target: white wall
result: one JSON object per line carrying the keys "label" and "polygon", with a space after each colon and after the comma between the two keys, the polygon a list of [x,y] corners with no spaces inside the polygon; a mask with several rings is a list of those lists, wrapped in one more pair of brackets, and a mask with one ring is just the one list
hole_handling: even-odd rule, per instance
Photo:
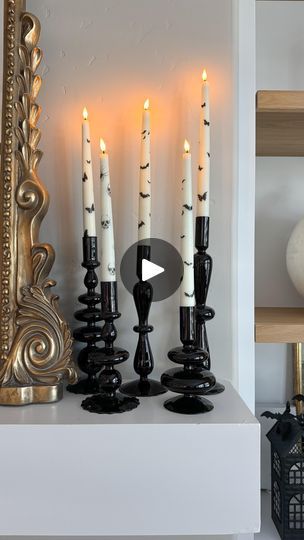
{"label": "white wall", "polygon": [[[286,246],[293,228],[304,214],[304,158],[265,157],[257,159],[256,186],[256,281],[255,286],[257,306],[303,306],[304,300],[294,288],[287,273],[285,260]],[[264,1],[256,3],[257,57],[257,89],[303,90],[304,84],[304,3],[295,1]],[[256,400],[263,402],[282,402],[291,397],[292,385],[291,346],[258,344],[256,348]]]}
{"label": "white wall", "polygon": [[[216,309],[216,318],[208,327],[214,370],[217,376],[230,379],[239,387],[244,398],[252,407],[254,394],[253,375],[252,297],[253,279],[250,270],[253,255],[252,194],[253,155],[254,45],[254,0],[153,0],[89,0],[85,3],[78,0],[28,0],[26,8],[39,16],[42,26],[41,46],[45,55],[42,67],[43,84],[39,102],[42,106],[40,125],[43,135],[41,145],[45,155],[40,166],[40,174],[50,193],[51,199],[50,209],[42,227],[41,239],[53,243],[57,253],[56,263],[51,275],[57,280],[62,309],[71,326],[75,327],[73,313],[78,306],[77,297],[82,291],[83,272],[80,266],[82,225],[81,206],[81,112],[84,105],[89,108],[93,141],[97,207],[98,203],[98,141],[100,134],[106,139],[110,153],[117,259],[119,263],[124,252],[136,239],[139,139],[141,108],[145,97],[150,96],[153,118],[153,195],[152,224],[154,236],[163,238],[178,246],[179,231],[178,184],[182,143],[186,136],[192,144],[193,162],[197,160],[200,78],[202,66],[206,66],[211,87],[212,133],[211,253],[214,258],[214,271],[208,301]],[[178,309],[179,297],[177,292],[171,299],[153,305],[150,318],[156,329],[151,337],[158,375],[169,364],[166,356],[169,348],[178,344]],[[137,336],[131,331],[136,318],[132,297],[119,285],[119,303],[123,315],[119,323],[119,342],[131,352],[130,364],[122,368],[124,375],[132,375],[132,360]],[[239,161],[239,146],[242,142],[242,161]],[[250,182],[250,193],[245,192]]]}

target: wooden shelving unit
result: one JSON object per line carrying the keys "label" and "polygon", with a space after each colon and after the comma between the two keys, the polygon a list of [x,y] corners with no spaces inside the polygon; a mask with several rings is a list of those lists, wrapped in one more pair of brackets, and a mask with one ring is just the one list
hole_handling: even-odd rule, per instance
{"label": "wooden shelving unit", "polygon": [[256,156],[304,156],[304,91],[258,91],[256,97]]}
{"label": "wooden shelving unit", "polygon": [[258,343],[300,343],[304,342],[304,308],[279,308],[257,307],[255,310],[255,341]]}

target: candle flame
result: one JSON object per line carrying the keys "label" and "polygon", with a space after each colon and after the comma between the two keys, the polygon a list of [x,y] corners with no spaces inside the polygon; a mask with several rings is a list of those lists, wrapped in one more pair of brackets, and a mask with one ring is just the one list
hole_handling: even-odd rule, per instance
{"label": "candle flame", "polygon": [[189,153],[190,149],[190,145],[188,141],[185,139],[184,144],[184,151],[187,153]]}
{"label": "candle flame", "polygon": [[202,74],[202,78],[204,82],[207,81],[207,74],[206,69],[204,69]]}
{"label": "candle flame", "polygon": [[146,99],[145,103],[144,101],[144,110],[148,110],[149,108],[149,99]]}
{"label": "candle flame", "polygon": [[84,107],[83,112],[83,119],[86,120],[88,119],[88,111],[86,107]]}
{"label": "candle flame", "polygon": [[101,137],[100,142],[100,148],[103,153],[107,152],[106,151],[106,145],[103,139]]}

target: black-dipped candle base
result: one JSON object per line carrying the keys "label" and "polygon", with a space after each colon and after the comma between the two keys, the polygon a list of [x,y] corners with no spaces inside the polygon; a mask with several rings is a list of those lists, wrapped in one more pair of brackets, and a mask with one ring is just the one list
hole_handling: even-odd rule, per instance
{"label": "black-dipped candle base", "polygon": [[76,341],[87,344],[78,354],[77,362],[80,370],[88,376],[80,380],[75,384],[66,386],[68,391],[75,394],[93,394],[99,391],[97,376],[101,366],[97,366],[92,360],[92,355],[99,350],[96,343],[102,340],[102,328],[96,324],[102,319],[100,308],[95,307],[101,302],[101,295],[95,291],[98,281],[95,270],[99,266],[97,244],[97,237],[91,237],[85,234],[83,238],[83,261],[82,265],[87,271],[84,279],[84,283],[87,289],[86,293],[79,296],[79,301],[87,306],[86,308],[76,311],[75,318],[86,325],[75,329],[73,335]]}
{"label": "black-dipped candle base", "polygon": [[[198,251],[194,256],[194,269],[195,287],[196,309],[196,345],[206,351],[209,356],[207,367],[209,370],[211,365],[209,344],[206,327],[206,323],[212,320],[215,316],[215,311],[210,307],[206,305],[206,303],[213,267],[213,262],[212,258],[207,252],[209,244],[209,228],[210,218],[206,216],[200,216],[196,218],[195,245]],[[223,384],[216,382],[209,394],[218,394],[226,390]]]}
{"label": "black-dipped candle base", "polygon": [[137,275],[139,280],[135,285],[133,291],[133,295],[139,321],[138,325],[134,326],[133,330],[139,334],[137,347],[134,358],[134,370],[139,375],[139,379],[123,384],[121,388],[121,392],[127,395],[132,396],[144,397],[155,396],[165,393],[167,390],[160,382],[149,378],[149,376],[152,372],[154,367],[154,362],[153,355],[150,344],[148,334],[153,331],[153,326],[149,325],[148,320],[149,312],[151,307],[153,296],[153,289],[151,284],[147,281],[142,281],[142,259],[150,260],[151,253],[151,249],[149,245],[143,245],[139,244],[137,250]]}
{"label": "black-dipped candle base", "polygon": [[117,336],[117,333],[114,321],[120,317],[117,307],[117,286],[116,282],[103,282],[101,285],[102,309],[102,318],[105,322],[102,332],[102,339],[106,345],[92,354],[91,357],[92,362],[101,370],[98,379],[98,393],[85,399],[82,403],[82,408],[89,412],[101,414],[107,414],[122,413],[136,408],[139,404],[139,399],[127,397],[118,393],[122,380],[120,373],[115,366],[127,360],[129,356],[128,351],[113,346]]}
{"label": "black-dipped candle base", "polygon": [[164,403],[164,407],[172,412],[183,414],[196,414],[208,412],[213,409],[213,404],[205,397],[215,385],[215,376],[205,367],[208,363],[208,353],[195,345],[195,307],[180,307],[180,337],[184,347],[178,347],[169,351],[168,356],[171,361],[183,365],[183,368],[179,367],[167,370],[161,377],[162,384],[171,391],[183,395],[178,397],[169,399]]}

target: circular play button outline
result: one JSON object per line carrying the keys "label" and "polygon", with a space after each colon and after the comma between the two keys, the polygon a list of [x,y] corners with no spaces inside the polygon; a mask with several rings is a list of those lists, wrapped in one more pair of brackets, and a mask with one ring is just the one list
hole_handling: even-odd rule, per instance
{"label": "circular play button outline", "polygon": [[[163,300],[171,296],[179,287],[183,277],[184,265],[181,257],[178,251],[173,245],[166,241],[158,238],[150,238],[135,243],[127,249],[122,258],[120,268],[120,273],[122,281],[126,289],[132,294],[134,286],[139,280],[138,274],[141,273],[142,280],[148,280],[153,287],[153,301],[155,302]],[[138,257],[141,256],[141,263],[138,267]],[[149,271],[150,275],[155,272],[154,277],[149,277]]]}

